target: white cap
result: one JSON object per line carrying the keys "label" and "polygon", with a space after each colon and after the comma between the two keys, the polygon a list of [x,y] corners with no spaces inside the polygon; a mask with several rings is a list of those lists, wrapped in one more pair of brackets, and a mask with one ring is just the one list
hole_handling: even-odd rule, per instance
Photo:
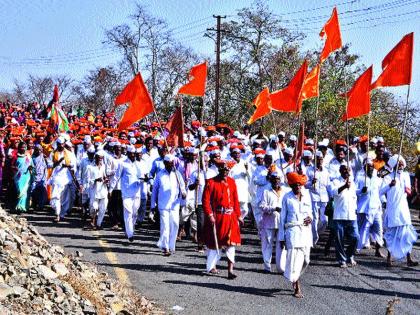
{"label": "white cap", "polygon": [[370,139],[370,141],[371,143],[375,143],[375,145],[378,141],[376,137],[374,137]]}
{"label": "white cap", "polygon": [[127,152],[131,153],[135,153],[136,152],[136,148],[134,146],[130,145],[128,146],[127,147]]}
{"label": "white cap", "polygon": [[293,141],[297,141],[297,137],[295,135],[291,135],[289,138],[289,140]]}
{"label": "white cap", "polygon": [[276,171],[275,171],[271,173],[270,176],[270,177],[281,178],[281,176],[280,172]]}
{"label": "white cap", "polygon": [[285,147],[284,153],[288,154],[293,156],[294,154],[294,150],[292,148],[288,147],[286,149]]}
{"label": "white cap", "polygon": [[134,133],[133,132],[129,132],[128,135],[130,137],[134,137]]}
{"label": "white cap", "polygon": [[328,138],[325,138],[321,141],[326,144],[324,145],[327,146],[328,146],[330,141],[329,140]]}
{"label": "white cap", "polygon": [[274,141],[277,142],[278,141],[278,137],[277,136],[272,134],[273,135],[270,135],[269,139],[270,137],[270,141]]}
{"label": "white cap", "polygon": [[95,147],[94,146],[90,146],[87,150],[88,153],[95,153]]}
{"label": "white cap", "polygon": [[239,131],[235,131],[233,134],[233,136],[237,138],[241,136],[239,135],[241,135]]}
{"label": "white cap", "polygon": [[57,138],[56,142],[60,144],[64,144],[65,143],[65,139],[64,138],[60,136],[60,137]]}
{"label": "white cap", "polygon": [[313,156],[312,152],[308,150],[304,150],[303,152],[303,156],[306,157],[312,157]]}
{"label": "white cap", "polygon": [[320,147],[327,147],[328,145],[328,144],[325,140],[324,142],[325,138],[324,140],[320,141],[317,146]]}
{"label": "white cap", "polygon": [[285,137],[285,132],[283,131],[281,131],[277,134],[280,136]]}
{"label": "white cap", "polygon": [[175,158],[174,155],[170,154],[166,154],[164,157],[164,161],[169,162],[173,162]]}
{"label": "white cap", "polygon": [[140,147],[141,148],[136,148],[136,153],[138,153],[142,154],[143,152],[142,148]]}
{"label": "white cap", "polygon": [[135,144],[137,141],[133,136],[131,139],[130,137],[130,142],[131,144]]}
{"label": "white cap", "polygon": [[98,156],[103,157],[104,155],[104,151],[102,150],[98,150],[95,155]]}
{"label": "white cap", "polygon": [[306,138],[305,144],[310,145],[314,145],[314,140],[309,138],[307,140]]}
{"label": "white cap", "polygon": [[324,157],[321,151],[317,150],[316,152],[316,156],[319,158],[324,158]]}
{"label": "white cap", "polygon": [[383,137],[379,136],[378,135],[377,140],[378,142],[382,142],[383,144],[384,140]]}

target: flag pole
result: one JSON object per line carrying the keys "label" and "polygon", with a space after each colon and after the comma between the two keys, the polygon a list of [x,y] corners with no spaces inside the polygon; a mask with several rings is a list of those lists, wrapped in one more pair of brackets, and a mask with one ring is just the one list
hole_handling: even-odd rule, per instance
{"label": "flag pole", "polygon": [[[294,163],[294,171],[296,172],[297,153],[297,148],[299,143],[298,143],[300,138],[300,134],[301,120],[301,112],[299,112],[298,119],[298,132],[297,143],[295,145]],[[300,153],[303,154],[303,153],[304,152]]]}
{"label": "flag pole", "polygon": [[320,62],[319,69],[319,73],[318,90],[318,94],[316,103],[315,120],[315,128],[314,155],[314,179],[316,179],[317,161],[317,157],[318,137],[318,119],[320,92],[321,64]]}
{"label": "flag pole", "polygon": [[399,161],[402,151],[403,142],[407,119],[408,115],[409,101],[410,88],[410,84],[408,85],[406,102],[405,111],[403,125],[401,133],[399,148],[398,154],[397,165],[394,174],[394,180],[396,179],[397,169],[398,171],[399,165]]}
{"label": "flag pole", "polygon": [[[367,138],[367,145],[366,160],[366,162],[369,156],[370,136],[370,131],[371,115],[371,111],[369,111],[368,117],[368,121]],[[365,168],[364,166],[365,174],[364,185],[366,188],[367,176],[367,163],[365,163]]]}

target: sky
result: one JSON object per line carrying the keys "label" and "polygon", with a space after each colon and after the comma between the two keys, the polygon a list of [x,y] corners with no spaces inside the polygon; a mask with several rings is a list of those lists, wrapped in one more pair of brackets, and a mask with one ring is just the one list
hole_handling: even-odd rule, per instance
{"label": "sky", "polygon": [[[34,1],[19,0],[0,0],[0,90],[7,91],[13,88],[15,80],[24,81],[29,73],[40,76],[47,75],[66,74],[79,81],[93,68],[114,63],[119,59],[118,53],[103,44],[105,30],[128,21],[128,16],[133,12],[137,2],[146,7],[151,14],[165,20],[168,24],[175,38],[204,56],[214,56],[214,41],[203,36],[207,28],[215,27],[214,14],[226,15],[228,19],[234,19],[237,10],[251,5],[253,0],[150,0],[146,1],[124,0],[41,0]],[[350,52],[361,55],[360,61],[367,66],[374,64],[374,79],[381,73],[381,60],[401,39],[404,35],[414,31],[415,37],[413,75],[409,100],[420,103],[420,41],[416,32],[420,27],[420,0],[291,0],[266,0],[267,6],[290,28],[301,31],[307,35],[304,44],[304,49],[322,49],[322,43],[318,34],[336,4],[338,10],[343,42],[352,44]],[[407,87],[387,88],[405,101]]]}

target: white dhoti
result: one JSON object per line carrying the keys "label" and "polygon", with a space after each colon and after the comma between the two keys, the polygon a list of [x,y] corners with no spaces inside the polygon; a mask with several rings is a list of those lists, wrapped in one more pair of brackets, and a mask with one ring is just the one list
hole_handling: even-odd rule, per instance
{"label": "white dhoti", "polygon": [[413,245],[417,240],[418,236],[417,232],[411,224],[389,228],[387,228],[384,237],[386,241],[386,246],[388,250],[394,258],[399,259],[406,257],[406,255],[412,251]]}
{"label": "white dhoti", "polygon": [[374,214],[360,214],[358,219],[359,223],[359,241],[357,247],[358,250],[360,250],[364,247],[370,245],[370,236],[377,243],[381,246],[383,246],[383,234],[382,213],[378,212]]}
{"label": "white dhoti", "polygon": [[108,199],[106,198],[97,199],[95,198],[91,198],[90,201],[90,212],[91,216],[97,215],[97,219],[96,224],[99,228],[100,227],[103,221],[107,207],[108,203]]}
{"label": "white dhoti", "polygon": [[65,191],[66,185],[62,185],[59,183],[55,183],[52,185],[52,189],[50,203],[51,207],[54,209],[56,216],[65,217],[62,213],[62,209],[63,209],[62,205],[62,201],[63,195]]}
{"label": "white dhoti", "polygon": [[137,218],[138,208],[139,210],[140,204],[140,197],[136,197],[130,198],[125,197],[124,199],[123,197],[124,220],[125,226],[125,231],[128,238],[129,238],[133,237],[134,233],[134,228]]}
{"label": "white dhoti", "polygon": [[304,272],[310,261],[310,247],[302,247],[300,248],[295,248],[287,249],[286,258],[286,264],[285,268],[284,275],[288,280],[292,282],[296,282]]}
{"label": "white dhoti", "polygon": [[174,252],[175,250],[176,242],[179,226],[179,206],[174,209],[165,209],[159,211],[160,215],[160,237],[156,245],[163,250],[168,250]]}
{"label": "white dhoti", "polygon": [[[216,268],[218,262],[220,261],[221,257],[221,253],[222,249],[219,249],[219,253],[214,249],[207,249],[207,257],[206,268],[207,272],[210,272],[211,270]],[[229,261],[233,263],[235,263],[235,248],[234,246],[230,246],[225,249],[225,251],[226,255]]]}
{"label": "white dhoti", "polygon": [[183,223],[187,222],[191,215],[193,214],[194,210],[194,203],[192,203],[188,202],[187,204],[180,207],[181,209],[180,214],[181,212],[181,217],[180,219],[182,223]]}

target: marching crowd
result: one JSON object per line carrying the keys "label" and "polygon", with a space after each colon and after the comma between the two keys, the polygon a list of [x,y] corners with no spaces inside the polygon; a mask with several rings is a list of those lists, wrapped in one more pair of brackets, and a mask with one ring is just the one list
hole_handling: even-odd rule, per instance
{"label": "marching crowd", "polygon": [[338,266],[344,268],[356,265],[355,255],[363,248],[373,246],[377,256],[383,257],[383,246],[388,250],[387,264],[392,266],[392,259],[406,259],[408,266],[417,266],[410,254],[418,236],[412,224],[407,197],[418,190],[418,180],[412,187],[404,158],[389,151],[382,137],[353,136],[349,144],[339,139],[333,142],[324,139],[315,144],[313,139],[306,138],[301,146],[298,137],[281,132],[267,136],[260,131],[251,135],[249,127],[234,131],[228,125],[204,126],[198,121],[193,121],[185,130],[183,147],[169,146],[166,140],[167,135],[162,122],[149,122],[131,127],[120,133],[116,128],[117,121],[112,113],[76,115],[68,115],[69,130],[65,132],[52,131],[45,110],[36,103],[22,104],[3,102],[0,106],[0,181],[10,208],[17,212],[24,212],[31,208],[37,211],[49,204],[55,214],[54,222],[60,223],[77,203],[82,208],[84,219],[89,218],[92,228],[99,229],[103,226],[105,215],[112,228],[123,228],[129,242],[134,242],[135,226],[145,220],[158,221],[160,228],[160,235],[157,245],[167,257],[176,250],[176,241],[188,234],[197,243],[198,251],[207,253],[207,273],[218,274],[217,265],[223,251],[228,259],[228,279],[234,279],[235,247],[241,244],[241,229],[245,220],[256,228],[260,239],[263,267],[266,272],[272,272],[273,248],[275,252],[276,269],[292,282],[295,296],[302,297],[299,279],[309,262],[311,248],[317,244],[320,234],[329,233],[324,253],[329,254],[329,247],[334,245]]}

